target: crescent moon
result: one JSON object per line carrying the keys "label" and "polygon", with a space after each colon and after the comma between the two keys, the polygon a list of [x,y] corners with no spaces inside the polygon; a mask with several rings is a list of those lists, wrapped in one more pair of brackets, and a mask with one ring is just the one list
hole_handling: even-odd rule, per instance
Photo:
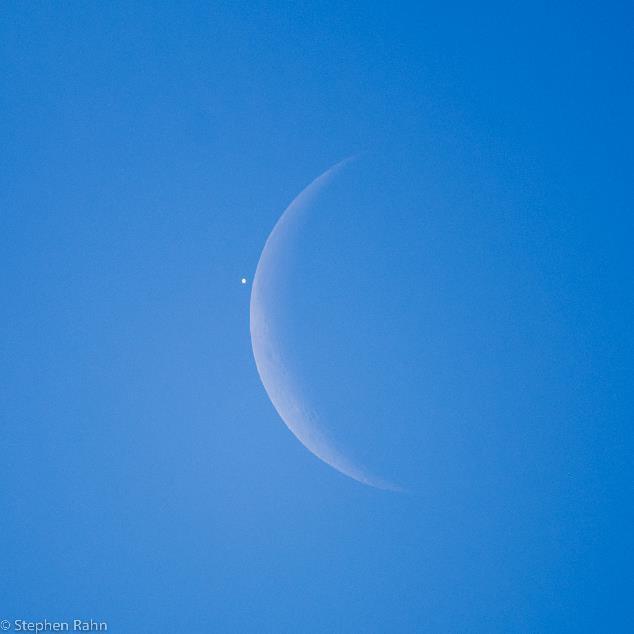
{"label": "crescent moon", "polygon": [[380,489],[396,491],[400,488],[372,474],[348,455],[328,433],[318,409],[308,401],[299,382],[290,369],[288,361],[289,356],[279,318],[279,298],[287,271],[285,256],[289,252],[309,213],[311,204],[328,184],[354,157],[350,157],[334,165],[311,183],[294,199],[278,220],[267,239],[260,256],[253,282],[250,301],[250,330],[253,353],[260,379],[276,411],[289,429],[305,447],[321,460],[341,473],[361,483]]}

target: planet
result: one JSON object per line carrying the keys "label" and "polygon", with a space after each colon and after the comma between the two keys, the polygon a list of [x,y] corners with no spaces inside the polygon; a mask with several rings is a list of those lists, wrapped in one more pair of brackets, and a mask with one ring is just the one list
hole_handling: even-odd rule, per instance
{"label": "planet", "polygon": [[[466,489],[483,490],[527,468],[548,450],[543,431],[555,402],[556,385],[565,379],[565,366],[555,361],[563,343],[556,308],[544,289],[540,266],[522,215],[483,174],[464,166],[455,167],[429,156],[366,154],[336,163],[308,185],[284,211],[265,242],[251,287],[250,326],[253,353],[259,375],[271,402],[288,428],[309,451],[339,472],[365,485],[392,491],[412,491],[446,498]],[[517,420],[532,420],[532,425],[516,428]]]}

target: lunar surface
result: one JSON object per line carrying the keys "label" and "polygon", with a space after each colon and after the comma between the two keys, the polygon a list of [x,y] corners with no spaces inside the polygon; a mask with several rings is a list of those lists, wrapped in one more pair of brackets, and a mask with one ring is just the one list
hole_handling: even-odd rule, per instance
{"label": "lunar surface", "polygon": [[250,326],[253,352],[260,377],[270,399],[283,421],[300,442],[316,456],[335,469],[360,482],[380,489],[399,490],[397,486],[371,473],[363,466],[350,457],[328,432],[328,425],[320,412],[318,404],[312,401],[292,369],[291,354],[284,327],[284,313],[293,309],[288,297],[286,285],[296,238],[304,227],[305,221],[320,195],[352,159],[347,159],[331,168],[315,180],[301,192],[284,212],[268,237],[260,258],[252,285],[250,308]]}

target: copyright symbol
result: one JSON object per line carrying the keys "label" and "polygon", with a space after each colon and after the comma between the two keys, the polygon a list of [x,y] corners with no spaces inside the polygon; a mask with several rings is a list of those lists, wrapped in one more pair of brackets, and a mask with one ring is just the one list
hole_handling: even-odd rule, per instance
{"label": "copyright symbol", "polygon": [[0,623],[0,628],[5,631],[10,629],[11,627],[11,623],[7,620],[2,620]]}

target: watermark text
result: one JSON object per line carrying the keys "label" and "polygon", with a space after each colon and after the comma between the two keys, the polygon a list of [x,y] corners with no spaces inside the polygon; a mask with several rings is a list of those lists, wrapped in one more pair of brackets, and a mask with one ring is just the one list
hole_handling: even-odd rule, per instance
{"label": "watermark text", "polygon": [[0,622],[0,630],[4,631],[29,632],[66,632],[70,631],[77,632],[100,632],[108,631],[108,624],[104,621],[100,621],[76,619],[68,621],[50,621],[46,619],[39,621],[32,621],[21,619],[17,619],[10,621],[5,619]]}

